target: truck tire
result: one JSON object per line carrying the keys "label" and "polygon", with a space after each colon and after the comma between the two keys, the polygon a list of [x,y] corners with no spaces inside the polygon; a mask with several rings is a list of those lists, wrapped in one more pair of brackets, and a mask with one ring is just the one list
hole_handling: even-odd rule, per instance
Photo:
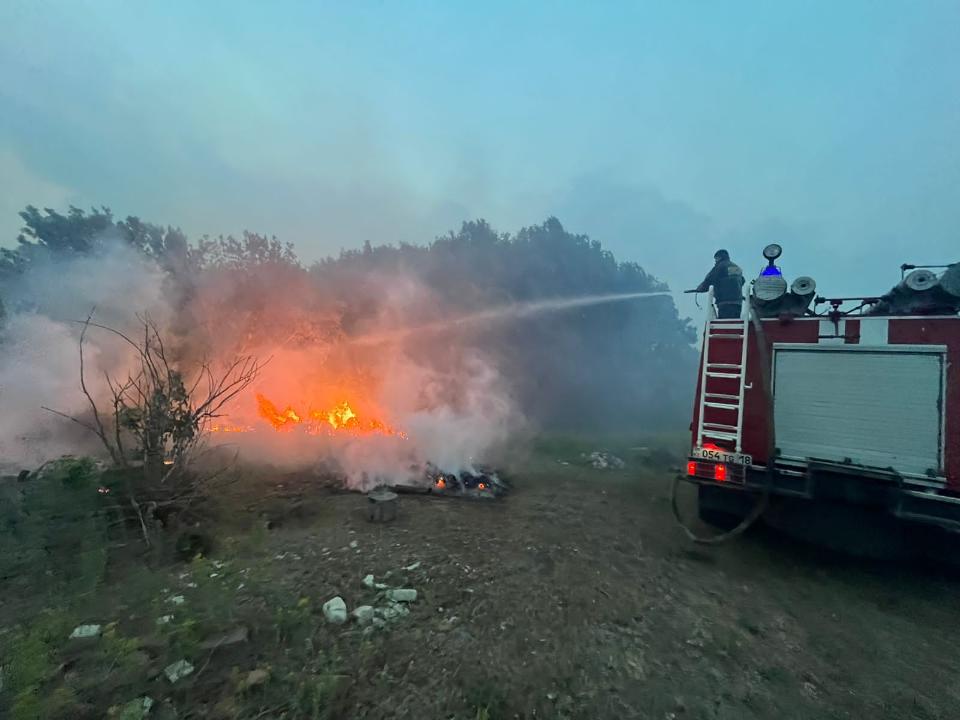
{"label": "truck tire", "polygon": [[698,514],[701,521],[721,530],[728,531],[738,526],[750,512],[755,500],[752,496],[740,491],[706,485],[699,485],[698,490]]}

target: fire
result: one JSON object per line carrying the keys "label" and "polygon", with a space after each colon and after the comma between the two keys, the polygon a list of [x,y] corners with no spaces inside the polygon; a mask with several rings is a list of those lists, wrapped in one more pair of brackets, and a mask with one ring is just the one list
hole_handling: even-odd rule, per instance
{"label": "fire", "polygon": [[257,398],[259,414],[278,430],[290,427],[301,422],[301,416],[290,406],[280,412],[275,405],[263,395],[258,393],[256,397]]}
{"label": "fire", "polygon": [[300,411],[289,405],[281,410],[270,400],[263,395],[258,393],[256,397],[260,416],[267,420],[277,431],[289,431],[295,426],[302,426],[308,433],[315,434],[336,432],[346,432],[357,435],[380,434],[407,438],[403,432],[396,430],[377,418],[369,418],[361,417],[346,400],[329,409],[320,409],[310,408],[305,411]]}
{"label": "fire", "polygon": [[330,425],[335,429],[346,427],[351,427],[351,422],[356,426],[357,416],[347,402],[343,402],[327,414],[327,419]]}
{"label": "fire", "polygon": [[445,479],[441,477],[441,478],[437,479],[436,483],[436,487],[439,489],[443,489],[446,487],[446,483]]}
{"label": "fire", "polygon": [[253,428],[249,426],[226,424],[215,424],[209,427],[209,432],[236,433],[241,433],[253,431]]}

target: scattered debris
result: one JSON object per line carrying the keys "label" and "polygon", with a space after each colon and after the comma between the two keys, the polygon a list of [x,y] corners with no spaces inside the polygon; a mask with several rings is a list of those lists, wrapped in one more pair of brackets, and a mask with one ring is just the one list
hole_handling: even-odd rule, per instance
{"label": "scattered debris", "polygon": [[194,667],[188,660],[181,660],[167,666],[164,670],[164,673],[170,682],[173,684],[193,673]]}
{"label": "scattered debris", "polygon": [[75,628],[70,635],[70,639],[86,639],[99,637],[101,633],[101,625],[97,624],[88,624],[84,625],[81,625]]}
{"label": "scattered debris", "polygon": [[156,619],[156,624],[160,625],[164,625],[168,624],[173,621],[174,617],[173,615],[165,615],[160,617]]}
{"label": "scattered debris", "polygon": [[349,545],[350,549],[357,549],[359,545],[358,541],[354,540],[352,541],[351,541]]}
{"label": "scattered debris", "polygon": [[367,625],[374,621],[375,615],[375,609],[369,605],[363,605],[358,607],[351,613],[359,625]]}
{"label": "scattered debris", "polygon": [[337,596],[324,603],[322,608],[324,615],[327,621],[334,624],[341,624],[347,621],[347,607],[344,601],[341,597]]}
{"label": "scattered debris", "polygon": [[593,468],[598,469],[623,469],[626,465],[624,461],[611,453],[604,451],[594,451],[588,455],[583,453],[581,457],[588,461]]}
{"label": "scattered debris", "polygon": [[422,564],[421,561],[417,561],[412,564],[402,568],[403,570],[412,572],[419,568]]}
{"label": "scattered debris", "polygon": [[414,602],[417,598],[417,590],[405,588],[387,590],[386,595],[388,599],[396,603],[407,603]]}
{"label": "scattered debris", "polygon": [[182,595],[176,595],[169,598],[169,602],[175,605],[181,605],[185,603],[185,597]]}
{"label": "scattered debris", "polygon": [[204,650],[211,650],[222,647],[229,647],[247,642],[249,636],[248,629],[244,626],[239,626],[222,635],[210,639],[201,643],[200,648]]}
{"label": "scattered debris", "polygon": [[409,610],[406,606],[399,603],[391,603],[391,604],[381,608],[377,608],[376,611],[385,621],[391,621],[405,616],[409,614]]}
{"label": "scattered debris", "polygon": [[250,671],[244,679],[242,683],[242,689],[247,690],[264,684],[269,680],[270,674],[269,668],[257,668]]}
{"label": "scattered debris", "polygon": [[432,464],[428,464],[423,472],[422,480],[412,479],[409,484],[398,484],[390,488],[398,493],[429,494],[484,499],[492,499],[504,495],[509,489],[509,484],[494,471],[487,468],[475,468],[458,472],[444,472]]}
{"label": "scattered debris", "polygon": [[118,720],[144,720],[150,712],[154,704],[153,698],[146,696],[130,701],[119,710],[114,717]]}
{"label": "scattered debris", "polygon": [[372,589],[383,590],[388,587],[385,583],[381,583],[375,582],[375,578],[372,574],[368,574],[368,575],[364,577],[363,582],[364,586]]}

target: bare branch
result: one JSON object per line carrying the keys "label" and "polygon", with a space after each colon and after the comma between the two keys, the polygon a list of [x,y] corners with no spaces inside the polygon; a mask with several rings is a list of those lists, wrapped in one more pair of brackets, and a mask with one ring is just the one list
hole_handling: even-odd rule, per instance
{"label": "bare branch", "polygon": [[41,406],[41,409],[71,421],[83,427],[92,432],[97,433],[96,427],[77,418],[45,406]]}

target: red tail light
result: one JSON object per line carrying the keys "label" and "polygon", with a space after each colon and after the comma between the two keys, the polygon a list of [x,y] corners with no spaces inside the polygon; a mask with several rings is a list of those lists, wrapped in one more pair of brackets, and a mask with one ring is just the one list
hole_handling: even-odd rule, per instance
{"label": "red tail light", "polygon": [[716,464],[714,467],[714,479],[719,482],[724,482],[727,478],[726,466],[722,464]]}
{"label": "red tail light", "polygon": [[695,476],[696,474],[697,466],[696,462],[691,461],[687,463],[687,472],[688,476]]}

